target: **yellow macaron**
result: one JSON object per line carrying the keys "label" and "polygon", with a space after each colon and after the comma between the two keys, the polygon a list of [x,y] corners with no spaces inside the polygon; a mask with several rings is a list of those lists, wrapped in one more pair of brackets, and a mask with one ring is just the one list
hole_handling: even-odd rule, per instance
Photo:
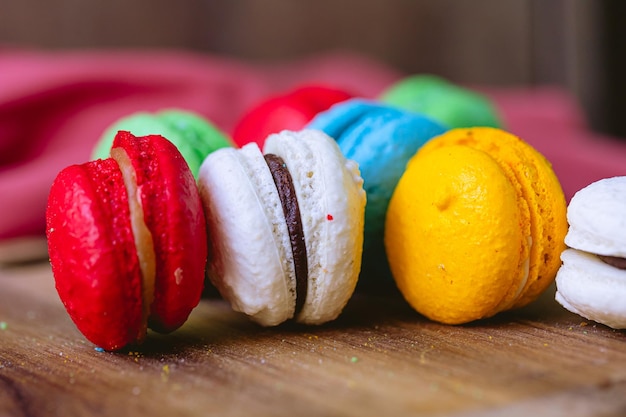
{"label": "yellow macaron", "polygon": [[502,311],[523,306],[537,298],[553,281],[560,264],[560,253],[565,249],[564,238],[567,231],[566,204],[562,188],[548,161],[537,151],[521,139],[500,129],[483,127],[455,129],[433,139],[420,149],[410,161],[392,196],[386,217],[385,244],[392,273],[400,290],[406,299],[418,312],[435,321],[452,324],[460,324],[492,316]]}

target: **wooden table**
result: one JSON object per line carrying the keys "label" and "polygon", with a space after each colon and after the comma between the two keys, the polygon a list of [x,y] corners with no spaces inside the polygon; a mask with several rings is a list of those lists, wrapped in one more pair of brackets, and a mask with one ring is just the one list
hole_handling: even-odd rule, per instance
{"label": "wooden table", "polygon": [[564,310],[553,301],[553,289],[530,307],[471,325],[449,326],[430,322],[409,309],[400,298],[356,295],[338,320],[322,327],[283,326],[267,329],[258,327],[217,299],[204,299],[183,327],[169,336],[151,334],[144,346],[122,353],[101,352],[82,337],[70,320],[56,294],[50,268],[46,262],[5,266],[0,269],[0,416],[266,416],[401,416],[420,415],[449,416],[585,416],[589,415],[626,416],[626,334],[582,319]]}

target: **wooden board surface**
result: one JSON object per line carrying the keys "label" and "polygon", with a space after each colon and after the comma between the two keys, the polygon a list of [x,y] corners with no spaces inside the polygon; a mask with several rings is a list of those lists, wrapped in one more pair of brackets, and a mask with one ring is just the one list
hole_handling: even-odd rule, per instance
{"label": "wooden board surface", "polygon": [[134,415],[167,416],[391,416],[395,415],[488,416],[548,415],[553,416],[626,416],[626,334],[571,315],[553,301],[551,291],[530,307],[466,326],[448,326],[429,322],[409,309],[401,299],[356,295],[338,321],[320,327],[282,326],[270,329],[261,328],[234,312],[221,300],[204,299],[182,328],[167,336],[151,334],[144,346],[124,353],[100,352],[76,330],[57,297],[49,265],[44,262],[0,268],[0,416],[119,416]]}

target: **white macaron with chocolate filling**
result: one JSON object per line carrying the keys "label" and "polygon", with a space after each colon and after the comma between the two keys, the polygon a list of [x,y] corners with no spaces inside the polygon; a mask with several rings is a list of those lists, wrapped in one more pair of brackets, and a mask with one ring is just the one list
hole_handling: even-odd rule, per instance
{"label": "white macaron with chocolate filling", "polygon": [[205,210],[210,251],[207,272],[212,283],[236,311],[243,312],[261,325],[274,326],[291,319],[305,324],[320,324],[335,319],[341,312],[352,295],[360,272],[363,238],[365,195],[358,165],[344,157],[333,139],[318,130],[286,131],[269,136],[265,142],[264,155],[254,142],[239,149],[227,148],[216,151],[208,156],[201,166],[198,183]]}
{"label": "white macaron with chocolate filling", "polygon": [[556,300],[567,309],[586,318],[616,329],[626,329],[626,175],[599,180],[578,191],[571,200],[567,212],[569,228],[564,242],[570,247],[561,254],[562,264],[556,278],[557,289]]}

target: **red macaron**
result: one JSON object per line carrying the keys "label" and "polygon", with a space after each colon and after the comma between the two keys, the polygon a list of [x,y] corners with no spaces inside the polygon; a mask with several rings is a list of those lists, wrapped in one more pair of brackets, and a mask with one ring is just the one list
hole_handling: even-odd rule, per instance
{"label": "red macaron", "polygon": [[337,88],[321,85],[303,85],[287,92],[272,96],[265,99],[244,113],[233,129],[232,137],[234,142],[240,147],[254,141],[262,147],[266,137],[273,133],[278,133],[283,130],[299,131],[316,115],[329,108],[334,104],[347,100],[354,96],[350,93]]}
{"label": "red macaron", "polygon": [[51,187],[46,214],[48,249],[58,294],[75,324],[88,340],[107,350],[116,350],[144,341],[148,327],[164,334],[181,326],[198,303],[202,293],[207,255],[207,242],[205,218],[195,179],[177,148],[165,138],[156,135],[137,137],[128,132],[119,132],[114,141],[110,158],[69,166],[58,174]]}

